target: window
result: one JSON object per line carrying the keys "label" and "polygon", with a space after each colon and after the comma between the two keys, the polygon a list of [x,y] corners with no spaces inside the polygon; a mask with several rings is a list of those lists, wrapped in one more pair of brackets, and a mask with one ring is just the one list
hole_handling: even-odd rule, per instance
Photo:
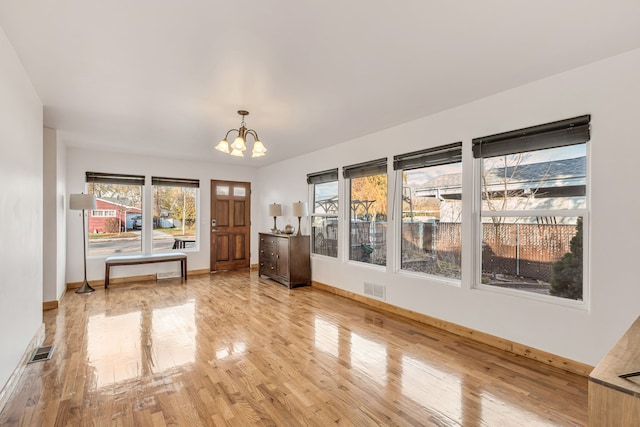
{"label": "window", "polygon": [[152,177],[153,193],[153,251],[164,251],[174,249],[197,248],[197,199],[199,184],[199,180],[171,178]]}
{"label": "window", "polygon": [[311,232],[312,244],[312,253],[322,255],[333,257],[337,257],[338,237],[338,214],[339,210],[338,193],[338,168],[330,170],[307,175],[307,180],[308,184],[313,186],[313,207],[311,215],[312,233]]}
{"label": "window", "polygon": [[116,217],[116,210],[92,210],[91,215],[94,217]]}
{"label": "window", "polygon": [[473,140],[473,153],[480,163],[480,220],[481,284],[574,300],[584,300],[583,287],[585,250],[583,244],[588,227],[587,178],[587,142],[590,138],[589,115]]}
{"label": "window", "polygon": [[461,229],[462,207],[461,202],[462,142],[456,143],[396,156],[394,158],[394,169],[400,172],[402,191],[399,195],[399,203],[401,207],[400,264],[402,270],[435,275],[459,280],[461,276]]}
{"label": "window", "polygon": [[[141,227],[142,209],[142,190],[145,180],[145,176],[133,175],[125,175],[91,172],[86,172],[86,181],[88,185],[88,193],[96,195],[97,209],[89,213],[89,240],[88,247],[89,255],[104,255],[116,253],[142,252],[142,231]],[[99,215],[93,215],[94,211]]]}
{"label": "window", "polygon": [[385,266],[386,262],[387,197],[387,171],[386,158],[344,167],[343,172],[344,178],[349,180],[350,196],[350,216],[349,260]]}

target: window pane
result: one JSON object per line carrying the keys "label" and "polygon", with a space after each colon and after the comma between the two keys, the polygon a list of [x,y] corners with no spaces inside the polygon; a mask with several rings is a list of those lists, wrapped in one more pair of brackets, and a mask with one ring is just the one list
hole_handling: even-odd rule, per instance
{"label": "window pane", "polygon": [[482,283],[529,292],[582,301],[583,269],[583,217],[484,217],[482,227]]}
{"label": "window pane", "polygon": [[154,185],[153,212],[153,251],[163,251],[175,249],[195,248],[197,244],[196,231],[197,217],[197,188]]}
{"label": "window pane", "polygon": [[460,279],[461,265],[461,182],[462,162],[415,169],[402,172],[403,183],[402,204],[401,270],[418,272],[451,278]]}
{"label": "window pane", "polygon": [[88,193],[96,195],[97,215],[93,216],[93,211],[88,212],[89,222],[88,228],[89,236],[88,251],[89,255],[100,255],[118,253],[142,252],[142,187],[137,185],[129,185],[102,183],[88,183]]}
{"label": "window pane", "polygon": [[114,210],[92,210],[91,215],[95,217],[116,217],[116,211]]}
{"label": "window pane", "polygon": [[329,183],[316,184],[314,187],[314,206],[313,213],[338,213],[338,181],[328,182]]}
{"label": "window pane", "polygon": [[333,181],[314,185],[314,199],[313,212],[319,215],[312,215],[312,249],[314,254],[319,254],[333,257],[337,257],[338,225],[338,181]]}
{"label": "window pane", "polygon": [[221,196],[228,196],[229,194],[229,186],[227,185],[217,185],[216,188],[216,195]]}
{"label": "window pane", "polygon": [[313,238],[312,246],[314,254],[327,255],[325,256],[337,257],[338,225],[338,220],[337,216],[312,216],[312,240]]}
{"label": "window pane", "polygon": [[495,211],[516,210],[551,209],[586,209],[586,143],[571,146],[486,158],[482,158],[482,190],[483,210]]}
{"label": "window pane", "polygon": [[387,174],[381,174],[350,179],[350,248],[349,259],[357,261],[379,265],[386,265],[386,238],[387,216]]}
{"label": "window pane", "polygon": [[233,187],[233,195],[236,197],[245,197],[246,195],[246,188],[244,187]]}

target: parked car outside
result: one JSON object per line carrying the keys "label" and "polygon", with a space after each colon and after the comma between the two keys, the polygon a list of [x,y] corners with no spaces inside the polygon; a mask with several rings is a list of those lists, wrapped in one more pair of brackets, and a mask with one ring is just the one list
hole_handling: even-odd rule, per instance
{"label": "parked car outside", "polygon": [[142,217],[141,215],[137,215],[132,217],[132,229],[135,230],[141,230],[142,226]]}

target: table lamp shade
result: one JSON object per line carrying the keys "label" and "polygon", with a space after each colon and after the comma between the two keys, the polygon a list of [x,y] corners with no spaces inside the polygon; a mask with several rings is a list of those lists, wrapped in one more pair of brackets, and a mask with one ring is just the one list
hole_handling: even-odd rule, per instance
{"label": "table lamp shade", "polygon": [[69,198],[69,206],[71,210],[96,209],[96,199],[95,195],[91,194],[71,194]]}
{"label": "table lamp shade", "polygon": [[281,204],[279,204],[273,203],[268,206],[269,212],[269,216],[275,217],[278,216],[282,216],[282,208]]}
{"label": "table lamp shade", "polygon": [[308,216],[308,212],[307,203],[305,202],[294,202],[292,206],[293,216],[298,217]]}

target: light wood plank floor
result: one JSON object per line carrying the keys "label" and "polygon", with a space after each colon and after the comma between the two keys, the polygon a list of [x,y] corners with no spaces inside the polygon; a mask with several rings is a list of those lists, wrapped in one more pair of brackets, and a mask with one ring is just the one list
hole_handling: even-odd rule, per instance
{"label": "light wood plank floor", "polygon": [[56,345],[52,360],[28,365],[16,392],[0,415],[1,426],[156,426],[263,425],[267,426],[332,425],[361,426],[385,425],[468,426],[535,426],[587,424],[587,379],[500,351],[306,286],[291,290],[270,280],[259,278],[255,272],[235,272],[191,277],[185,285],[177,279],[114,286],[107,292],[99,290],[90,295],[66,294],[58,309],[45,312],[46,334],[45,345]]}

